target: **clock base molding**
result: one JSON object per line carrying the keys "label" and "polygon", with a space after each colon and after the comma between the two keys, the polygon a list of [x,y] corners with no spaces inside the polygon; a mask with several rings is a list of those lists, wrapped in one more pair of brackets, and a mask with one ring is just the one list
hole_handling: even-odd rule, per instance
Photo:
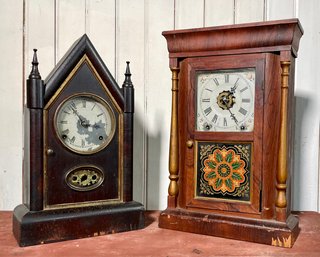
{"label": "clock base molding", "polygon": [[37,211],[31,211],[23,204],[18,206],[14,209],[13,220],[13,233],[20,246],[26,246],[74,239],[90,237],[120,232],[142,229],[144,226],[144,209],[143,205],[134,201],[111,205],[107,205],[91,206],[74,208],[56,209]]}
{"label": "clock base molding", "polygon": [[269,220],[265,220],[235,217],[217,214],[210,214],[184,211],[180,209],[167,209],[161,213],[159,219],[159,227],[162,228],[207,235],[227,238],[264,244],[282,247],[291,248],[293,245],[300,231],[298,218],[292,214],[288,216],[286,222],[281,222]]}

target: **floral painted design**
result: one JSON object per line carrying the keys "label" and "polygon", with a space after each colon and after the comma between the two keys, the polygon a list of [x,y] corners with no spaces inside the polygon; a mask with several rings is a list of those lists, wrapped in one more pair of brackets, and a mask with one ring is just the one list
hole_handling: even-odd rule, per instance
{"label": "floral painted design", "polygon": [[221,149],[216,149],[204,160],[203,175],[204,180],[216,191],[219,191],[223,193],[228,192],[232,193],[246,180],[245,173],[246,173],[245,164],[240,155],[236,153],[233,149],[219,148]]}

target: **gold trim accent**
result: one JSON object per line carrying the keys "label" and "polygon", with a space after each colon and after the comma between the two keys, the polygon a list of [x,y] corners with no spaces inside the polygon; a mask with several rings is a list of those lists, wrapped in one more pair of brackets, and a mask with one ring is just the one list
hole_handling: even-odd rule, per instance
{"label": "gold trim accent", "polygon": [[[62,144],[64,146],[68,149],[74,152],[81,154],[88,155],[96,153],[102,150],[112,141],[113,137],[114,137],[116,124],[115,123],[115,115],[112,109],[108,103],[105,100],[98,96],[94,94],[90,93],[76,93],[78,94],[74,94],[67,98],[62,101],[57,108],[54,115],[54,122],[53,122],[56,135]],[[77,150],[66,144],[62,138],[60,136],[58,132],[57,123],[57,117],[62,107],[65,103],[74,99],[74,100],[81,97],[86,97],[91,98],[103,105],[109,113],[110,114],[111,122],[111,131],[106,141],[97,148],[94,150],[88,151],[90,150],[85,150],[83,151]]]}
{"label": "gold trim accent", "polygon": [[[290,61],[280,61],[282,71],[281,76],[281,99],[280,122],[280,142],[278,156],[278,168],[276,176],[277,184],[276,183],[277,194],[276,199],[275,206],[279,208],[286,208],[287,204],[286,193],[286,187],[287,189],[286,182],[288,173],[287,168],[287,118],[288,93]],[[279,219],[283,219],[286,217],[282,217]]]}
{"label": "gold trim accent", "polygon": [[[68,186],[72,189],[76,191],[90,191],[95,189],[99,187],[103,182],[105,178],[104,174],[101,169],[93,165],[87,165],[83,166],[79,166],[71,168],[65,175],[65,181]],[[76,173],[78,172],[86,176],[90,175],[89,173],[95,172],[100,174],[93,174],[96,175],[98,180],[95,184],[93,184],[86,186],[76,185],[74,184],[74,180],[70,178],[70,175],[72,175],[72,173]]]}
{"label": "gold trim accent", "polygon": [[179,175],[179,153],[178,130],[178,78],[179,68],[172,68],[172,102],[171,125],[170,142],[169,155],[169,171],[170,175],[169,176],[170,182],[168,190],[168,194],[175,197],[178,195],[179,189],[178,185]]}
{"label": "gold trim accent", "polygon": [[60,204],[48,205],[44,206],[44,210],[59,209],[73,208],[91,206],[101,205],[105,205],[121,203],[122,201],[118,198],[114,199],[103,200],[89,201],[84,202],[66,203]]}
{"label": "gold trim accent", "polygon": [[74,76],[76,72],[85,61],[89,59],[88,58],[86,55],[84,55],[73,69],[61,85],[48,102],[44,108],[45,110],[49,109],[49,108],[56,100],[66,86],[73,77]]}
{"label": "gold trim accent", "polygon": [[[98,81],[99,81],[102,86],[103,84],[103,88],[106,92],[108,96],[112,99],[110,91],[108,89],[103,81],[94,67],[92,63],[86,54],[84,54],[84,55],[70,73],[64,81],[59,88],[51,98],[48,102],[44,108],[44,109],[48,109],[49,107],[56,99],[61,93],[68,83],[70,81],[82,64],[86,62],[87,63],[89,68],[93,71],[93,73]],[[112,101],[112,103],[118,111],[119,112],[121,112],[121,108],[120,107],[117,103],[116,101]]]}
{"label": "gold trim accent", "polygon": [[273,246],[277,246],[281,247],[290,248],[292,247],[292,239],[290,234],[288,238],[283,237],[280,239],[279,237],[275,238],[272,237],[271,245]]}
{"label": "gold trim accent", "polygon": [[[94,67],[92,63],[86,54],[85,54],[78,63],[73,69],[59,88],[51,98],[44,108],[43,118],[44,142],[44,153],[43,151],[44,159],[44,172],[43,170],[44,177],[43,190],[44,194],[43,201],[44,210],[49,209],[58,209],[74,207],[81,207],[99,205],[110,204],[114,204],[123,202],[123,115],[122,110],[112,96],[110,92],[105,84]],[[81,66],[81,65],[86,62],[96,78],[97,79],[111,101],[111,103],[118,113],[118,126],[119,138],[118,136],[119,143],[118,156],[119,160],[118,173],[118,197],[113,199],[101,200],[86,202],[67,203],[61,204],[47,205],[47,183],[48,185],[47,176],[47,157],[46,153],[47,147],[48,111],[49,107],[54,103],[63,90]]]}

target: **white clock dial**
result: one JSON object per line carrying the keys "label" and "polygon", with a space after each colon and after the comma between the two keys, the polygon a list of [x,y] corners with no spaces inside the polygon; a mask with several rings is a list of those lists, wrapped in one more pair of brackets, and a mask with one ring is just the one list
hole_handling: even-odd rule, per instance
{"label": "white clock dial", "polygon": [[102,150],[112,139],[115,129],[115,119],[113,111],[107,103],[99,97],[91,95],[77,95],[66,100],[58,109],[55,116],[55,126],[58,137],[60,140],[66,147],[75,152],[85,154],[91,154]]}
{"label": "white clock dial", "polygon": [[221,131],[228,132],[239,131],[248,132],[253,131],[254,123],[254,106],[255,84],[255,69],[251,68],[246,69],[224,70],[198,73],[196,82],[197,86],[196,120],[196,131]]}

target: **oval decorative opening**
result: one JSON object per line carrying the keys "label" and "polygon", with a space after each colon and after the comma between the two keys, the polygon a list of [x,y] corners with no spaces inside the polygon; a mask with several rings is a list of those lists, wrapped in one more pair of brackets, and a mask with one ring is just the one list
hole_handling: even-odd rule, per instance
{"label": "oval decorative opening", "polygon": [[104,180],[104,176],[103,172],[99,169],[95,167],[79,167],[70,171],[66,174],[66,179],[65,179],[68,186],[73,189],[79,191],[89,191],[94,189],[100,186]]}

